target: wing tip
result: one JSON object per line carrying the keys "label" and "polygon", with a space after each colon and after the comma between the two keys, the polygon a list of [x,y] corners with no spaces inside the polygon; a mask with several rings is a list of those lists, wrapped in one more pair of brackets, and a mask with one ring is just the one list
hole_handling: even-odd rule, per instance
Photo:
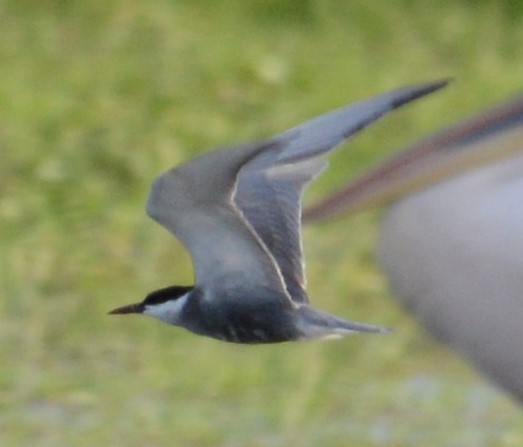
{"label": "wing tip", "polygon": [[454,80],[451,78],[444,78],[439,80],[404,88],[399,91],[399,93],[405,93],[399,95],[392,100],[392,107],[397,108],[418,98],[429,94],[437,91],[447,86],[447,85]]}

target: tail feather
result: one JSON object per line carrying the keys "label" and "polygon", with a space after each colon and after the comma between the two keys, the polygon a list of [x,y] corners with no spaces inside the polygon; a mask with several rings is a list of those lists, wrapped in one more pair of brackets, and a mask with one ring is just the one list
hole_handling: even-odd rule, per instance
{"label": "tail feather", "polygon": [[370,324],[357,322],[346,320],[319,310],[311,308],[310,306],[304,305],[297,310],[298,319],[297,326],[301,333],[303,338],[337,338],[354,333],[385,333],[392,331],[387,328]]}

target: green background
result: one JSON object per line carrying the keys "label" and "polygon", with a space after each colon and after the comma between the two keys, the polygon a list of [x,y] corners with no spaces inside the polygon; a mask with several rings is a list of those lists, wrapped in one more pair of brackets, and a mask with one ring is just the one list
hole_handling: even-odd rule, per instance
{"label": "green background", "polygon": [[190,258],[168,233],[145,216],[144,205],[151,179],[163,170],[211,147],[268,136],[334,107],[404,85],[449,77],[455,80],[446,90],[402,109],[370,129],[331,157],[331,167],[310,191],[307,200],[318,197],[395,150],[440,127],[518,93],[523,80],[523,7],[509,1],[264,0],[195,1],[181,0],[0,1],[0,444],[4,446],[253,446],[523,446],[523,418],[519,409],[505,396],[497,392],[451,352],[432,341],[393,301],[373,256],[379,212],[373,212],[304,229],[310,295],[316,306],[348,318],[393,327],[395,333],[385,336],[356,336],[335,342],[313,342],[251,347],[230,345],[196,336],[142,317],[106,317],[113,307],[138,301],[153,288],[192,282]]}

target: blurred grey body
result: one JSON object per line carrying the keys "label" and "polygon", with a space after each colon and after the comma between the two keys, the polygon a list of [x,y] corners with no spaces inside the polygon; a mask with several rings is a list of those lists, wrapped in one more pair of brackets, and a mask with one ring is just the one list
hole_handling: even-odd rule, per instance
{"label": "blurred grey body", "polygon": [[304,212],[310,219],[332,216],[363,207],[365,203],[390,203],[384,212],[378,246],[378,259],[389,280],[395,296],[436,338],[452,346],[488,377],[519,400],[523,400],[523,99],[521,97],[425,139],[352,182],[347,187]]}
{"label": "blurred grey body", "polygon": [[335,110],[266,140],[225,149],[219,149],[193,159],[161,175],[154,181],[147,205],[147,213],[166,228],[184,244],[191,254],[195,270],[196,286],[173,286],[150,293],[142,302],[118,308],[111,312],[117,314],[139,313],[152,316],[166,323],[182,327],[197,334],[237,343],[267,343],[316,338],[337,337],[356,332],[383,332],[384,328],[345,320],[312,308],[307,295],[301,241],[301,199],[304,189],[326,166],[323,156],[364,127],[395,108],[444,86],[445,81],[401,89]]}
{"label": "blurred grey body", "polygon": [[386,210],[382,224],[378,249],[378,258],[391,283],[392,289],[404,305],[413,312],[427,329],[440,340],[451,345],[472,361],[474,365],[519,399],[523,401],[523,155],[460,176],[403,199]]}

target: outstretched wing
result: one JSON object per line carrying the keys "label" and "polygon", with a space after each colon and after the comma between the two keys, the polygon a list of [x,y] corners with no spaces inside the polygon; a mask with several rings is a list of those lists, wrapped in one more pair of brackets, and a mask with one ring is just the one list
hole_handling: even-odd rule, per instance
{"label": "outstretched wing", "polygon": [[267,140],[279,143],[271,150],[260,152],[246,163],[239,172],[234,199],[235,204],[272,255],[282,274],[287,291],[295,302],[307,302],[308,298],[305,289],[306,284],[301,236],[301,200],[304,189],[325,167],[327,163],[319,158],[369,124],[390,111],[410,101],[439,89],[447,82],[438,82],[401,89],[344,107],[318,117]]}

